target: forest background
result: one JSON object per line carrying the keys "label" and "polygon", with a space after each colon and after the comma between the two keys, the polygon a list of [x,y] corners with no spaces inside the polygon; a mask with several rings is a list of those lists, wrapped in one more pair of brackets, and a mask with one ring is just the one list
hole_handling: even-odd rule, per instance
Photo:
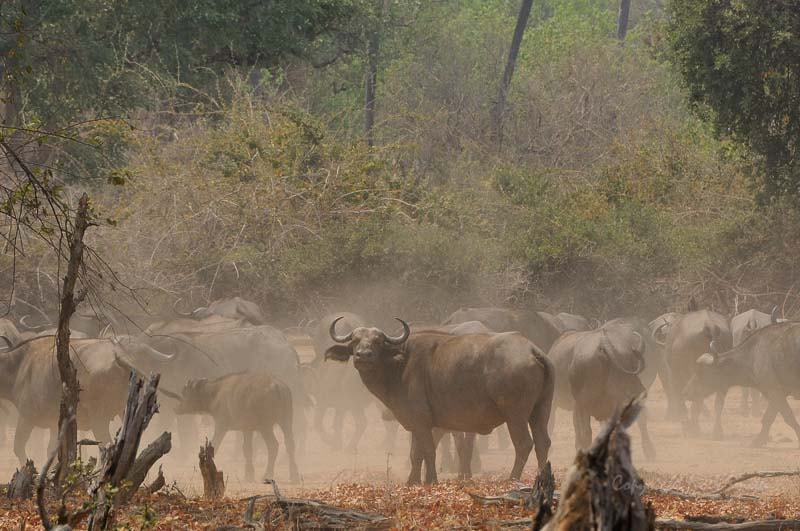
{"label": "forest background", "polygon": [[[702,66],[719,74],[729,62],[744,76],[743,60],[760,73],[750,77],[767,86],[773,71],[757,54],[744,59],[736,51],[762,48],[724,41],[726,29],[703,26],[704,9],[745,9],[733,23],[745,38],[763,39],[787,51],[800,49],[799,17],[770,20],[756,2],[701,2],[645,0],[536,0],[532,5],[507,94],[500,87],[521,2],[508,0],[284,0],[261,3],[201,0],[152,3],[138,0],[14,0],[0,4],[4,139],[24,153],[35,173],[70,204],[87,191],[99,224],[86,238],[119,277],[101,285],[112,301],[115,285],[127,285],[155,308],[181,300],[185,308],[235,293],[260,302],[275,322],[294,324],[343,307],[382,317],[385,313],[434,322],[461,305],[498,305],[580,313],[602,319],[622,315],[654,316],[670,309],[683,310],[690,296],[725,314],[777,304],[788,317],[800,312],[797,265],[800,221],[790,168],[778,165],[741,115],[770,116],[767,110],[729,98],[735,119],[726,120],[724,91],[740,85],[738,79],[719,76],[717,86],[704,85]],[[1,257],[3,282],[50,305],[59,268],[47,243],[28,234]],[[20,188],[4,186],[4,214],[13,213],[20,204]],[[712,49],[725,43],[731,55],[697,58],[697,49]],[[795,91],[785,112],[796,124],[800,111]],[[773,119],[766,137],[795,135],[788,125],[776,133]],[[630,6],[629,18],[621,25],[620,4]],[[796,24],[794,33],[778,26]]]}

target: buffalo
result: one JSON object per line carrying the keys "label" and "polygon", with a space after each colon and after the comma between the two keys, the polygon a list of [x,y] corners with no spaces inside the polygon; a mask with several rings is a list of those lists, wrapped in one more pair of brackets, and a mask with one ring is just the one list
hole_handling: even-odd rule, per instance
{"label": "buffalo", "polygon": [[[410,484],[420,483],[423,460],[426,466],[425,483],[437,481],[435,458],[436,442],[433,429],[487,434],[504,422],[508,425],[516,454],[510,477],[518,480],[534,444],[539,466],[544,466],[550,447],[547,425],[553,395],[554,377],[552,364],[538,347],[518,333],[453,335],[437,332],[411,333],[407,324],[402,321],[404,332],[395,338],[376,328],[359,327],[343,336],[337,336],[335,319],[330,328],[330,336],[337,344],[328,349],[325,357],[343,362],[353,358],[355,368],[366,386],[412,435]],[[459,454],[461,474],[468,477],[473,438],[467,438]]]}
{"label": "buffalo", "polygon": [[213,301],[208,307],[200,307],[189,313],[184,313],[178,312],[181,316],[201,320],[213,316],[218,316],[230,319],[241,319],[253,325],[264,325],[268,323],[260,307],[257,303],[243,299],[238,297],[225,298]]}
{"label": "buffalo", "polygon": [[[17,410],[18,416],[14,442],[14,451],[21,464],[26,461],[25,446],[33,428],[39,427],[51,430],[51,443],[58,421],[61,396],[61,381],[55,357],[55,338],[51,336],[31,339],[0,355],[0,397],[13,403]],[[81,393],[77,418],[80,428],[90,428],[98,441],[110,441],[109,422],[123,410],[128,387],[130,360],[145,356],[169,358],[166,354],[156,351],[144,343],[133,341],[113,341],[105,339],[77,339],[70,342],[71,357],[78,374],[81,387]]]}
{"label": "buffalo", "polygon": [[753,446],[762,446],[767,442],[770,428],[779,412],[800,440],[800,427],[786,399],[787,395],[800,396],[800,323],[784,322],[759,329],[737,346],[723,353],[714,339],[708,351],[696,360],[695,372],[686,386],[685,395],[690,399],[698,401],[713,393],[724,395],[731,386],[746,386],[754,388],[761,392],[767,400],[767,406],[762,418],[762,429],[752,442]]}
{"label": "buffalo", "polygon": [[[617,407],[644,393],[653,382],[660,367],[664,362],[662,353],[653,339],[646,322],[639,319],[615,319],[592,331],[578,332],[569,332],[561,336],[551,348],[549,356],[556,370],[556,381],[554,406],[572,410],[575,433],[575,445],[577,449],[586,449],[592,440],[590,418],[608,419]],[[647,429],[646,417],[643,412],[639,419],[643,447],[646,458],[654,458],[655,450]]]}
{"label": "buffalo", "polygon": [[[777,318],[777,306],[775,306],[771,315],[754,309],[748,310],[733,317],[731,321],[732,345],[735,347],[739,345],[756,330],[784,320]],[[751,387],[742,387],[742,398],[740,406],[740,413],[745,416],[750,414],[757,415],[758,405],[758,393],[751,393]]]}
{"label": "buffalo", "polygon": [[[693,310],[682,316],[670,326],[666,342],[667,358],[673,378],[673,392],[678,399],[676,405],[678,415],[684,419],[686,415],[684,389],[695,370],[697,359],[709,350],[709,346],[712,340],[724,352],[732,347],[732,337],[728,320],[720,314],[709,310]],[[702,401],[696,398],[692,400],[691,416],[684,426],[687,432],[696,434],[699,430],[698,418],[702,407]],[[725,396],[718,392],[715,402],[715,419],[713,435],[716,439],[721,438],[721,427],[720,420]]]}
{"label": "buffalo", "polygon": [[520,310],[512,310],[501,308],[489,308],[472,308],[460,309],[449,316],[442,324],[447,325],[459,324],[470,321],[477,321],[482,323],[491,330],[498,333],[503,332],[519,332],[546,353],[561,333],[558,327],[544,318],[539,313]]}
{"label": "buffalo", "polygon": [[181,394],[182,398],[175,411],[178,415],[195,414],[209,414],[214,420],[213,446],[217,449],[229,430],[241,430],[244,436],[243,453],[245,460],[245,481],[253,480],[253,455],[252,436],[255,431],[261,435],[267,447],[268,457],[265,479],[272,479],[279,444],[273,432],[275,424],[280,428],[289,460],[290,481],[296,482],[299,478],[295,457],[295,445],[293,431],[293,408],[291,391],[285,383],[265,373],[234,373],[212,380],[201,379],[188,381]]}
{"label": "buffalo", "polygon": [[[150,355],[141,356],[134,360],[135,365],[143,371],[161,373],[164,386],[180,390],[190,379],[213,378],[236,372],[265,372],[273,375],[287,384],[292,392],[297,437],[303,437],[305,422],[303,410],[310,402],[303,384],[298,354],[281,331],[267,325],[240,327],[235,326],[238,321],[215,317],[210,317],[221,325],[206,332],[202,327],[193,326],[182,329],[173,323],[160,324],[158,329],[138,336],[140,340],[147,343],[159,351],[171,355],[167,359]],[[182,445],[192,442],[191,424],[178,419]]]}

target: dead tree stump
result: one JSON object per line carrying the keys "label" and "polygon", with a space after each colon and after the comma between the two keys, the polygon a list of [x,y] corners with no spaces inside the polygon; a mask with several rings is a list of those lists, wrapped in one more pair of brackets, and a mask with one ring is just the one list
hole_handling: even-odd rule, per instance
{"label": "dead tree stump", "polygon": [[203,480],[204,490],[204,497],[208,499],[216,499],[221,498],[224,494],[225,488],[223,472],[217,469],[214,460],[214,447],[206,440],[205,445],[200,448],[199,457],[199,466]]}
{"label": "dead tree stump", "polygon": [[159,469],[158,474],[156,478],[146,489],[149,495],[155,493],[164,487],[166,483],[162,468],[160,465]]}
{"label": "dead tree stump", "polygon": [[642,407],[640,401],[636,399],[622,409],[618,409],[602,429],[588,450],[578,452],[575,462],[561,491],[561,498],[555,515],[542,529],[549,531],[579,529],[611,529],[625,531],[648,531],[654,529],[654,511],[642,501],[641,496],[644,491],[644,485],[632,464],[630,449],[630,439],[625,430],[634,422]]}
{"label": "dead tree stump", "polygon": [[35,482],[37,474],[34,464],[32,460],[28,460],[21,469],[17,469],[12,478],[8,488],[7,495],[8,499],[30,499],[33,495]]}

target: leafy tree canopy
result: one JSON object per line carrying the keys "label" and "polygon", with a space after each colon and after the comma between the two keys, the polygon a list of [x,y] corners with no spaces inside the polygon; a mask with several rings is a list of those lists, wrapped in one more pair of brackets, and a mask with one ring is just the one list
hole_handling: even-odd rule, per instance
{"label": "leafy tree canopy", "polygon": [[779,196],[800,197],[800,0],[671,0],[670,36],[677,64],[688,86],[691,98],[697,109],[712,120],[719,133],[737,138],[748,145],[763,160],[762,199],[770,200]]}

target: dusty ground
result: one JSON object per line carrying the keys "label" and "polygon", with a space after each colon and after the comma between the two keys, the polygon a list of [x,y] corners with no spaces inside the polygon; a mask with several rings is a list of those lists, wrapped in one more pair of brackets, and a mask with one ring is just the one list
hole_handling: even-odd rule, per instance
{"label": "dusty ground", "polygon": [[[485,513],[471,514],[468,492],[499,492],[511,485],[504,480],[513,462],[513,449],[497,450],[497,436],[491,436],[491,449],[483,454],[483,471],[472,483],[455,483],[451,474],[440,474],[448,500],[437,500],[436,491],[400,488],[408,472],[408,435],[400,429],[391,454],[384,447],[385,425],[376,406],[369,409],[369,426],[356,454],[328,449],[310,427],[306,448],[299,461],[302,483],[288,484],[288,467],[282,449],[276,471],[276,479],[284,494],[311,496],[341,503],[392,512],[398,515],[408,502],[426,515],[433,509],[453,518],[486,518]],[[769,444],[763,448],[749,448],[749,440],[760,428],[760,419],[741,416],[738,411],[740,392],[736,388],[729,394],[723,421],[725,441],[710,440],[711,421],[707,415],[703,420],[704,436],[695,439],[684,436],[679,423],[665,421],[666,399],[657,381],[649,396],[650,429],[658,454],[656,460],[646,461],[641,452],[638,429],[632,429],[635,464],[648,485],[663,488],[675,488],[697,492],[714,490],[728,476],[751,471],[799,469],[800,449],[792,431],[779,417],[773,426]],[[735,492],[757,495],[761,501],[750,504],[731,502],[715,506],[717,511],[754,516],[788,512],[787,517],[800,516],[800,510],[794,503],[800,499],[800,478],[753,480],[743,484]],[[218,451],[218,466],[225,471],[229,495],[235,498],[270,492],[269,486],[244,481],[239,436],[229,435]],[[164,460],[163,466],[168,482],[175,482],[180,491],[190,498],[202,492],[202,484],[197,465],[197,448],[186,454],[175,452]],[[557,416],[550,457],[559,483],[574,458],[573,433],[570,414],[561,410]],[[688,509],[684,502],[669,498],[653,500],[660,516],[678,516],[690,509],[703,511],[694,504]],[[17,464],[7,441],[0,449],[0,478],[10,478]],[[37,464],[42,462],[47,433],[36,430],[28,447]],[[256,459],[256,473],[261,474],[266,466],[262,445]],[[535,460],[532,454],[524,479],[530,482]],[[242,510],[242,504],[230,503],[231,519]],[[303,358],[309,358],[311,351],[303,344],[299,349]],[[796,415],[800,418],[800,401],[790,401]],[[211,524],[207,517],[198,517],[197,527]],[[435,521],[435,525],[450,527],[447,519]],[[347,418],[345,430],[348,435],[353,427]],[[412,527],[423,524],[412,519],[406,523]],[[182,528],[188,524],[177,524],[173,527]],[[0,515],[5,506],[0,504]]]}

